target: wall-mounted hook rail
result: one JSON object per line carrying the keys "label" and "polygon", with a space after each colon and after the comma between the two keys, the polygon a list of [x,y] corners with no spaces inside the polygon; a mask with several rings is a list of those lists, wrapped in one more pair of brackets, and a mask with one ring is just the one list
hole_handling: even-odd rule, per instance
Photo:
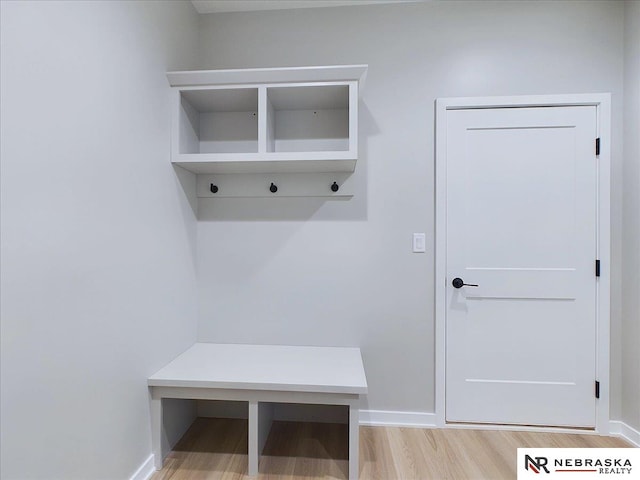
{"label": "wall-mounted hook rail", "polygon": [[201,198],[213,198],[217,199],[230,198],[262,198],[305,197],[330,198],[334,201],[352,197],[354,193],[353,184],[348,173],[325,172],[321,173],[315,172],[311,173],[286,173],[254,174],[250,173],[232,174],[200,174],[197,178],[197,196]]}

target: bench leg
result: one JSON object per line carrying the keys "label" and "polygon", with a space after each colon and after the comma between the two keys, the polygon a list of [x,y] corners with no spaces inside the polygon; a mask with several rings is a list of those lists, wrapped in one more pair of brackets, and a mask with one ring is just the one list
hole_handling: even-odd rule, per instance
{"label": "bench leg", "polygon": [[156,470],[161,470],[163,465],[162,446],[162,399],[152,393],[151,408],[152,439],[152,449],[154,456],[154,462]]}
{"label": "bench leg", "polygon": [[248,444],[249,450],[248,454],[249,460],[248,473],[251,477],[259,474],[259,463],[261,455],[268,437],[273,420],[273,408],[271,404],[267,403],[263,403],[256,401],[249,401],[249,433]]}
{"label": "bench leg", "polygon": [[357,480],[359,477],[359,403],[357,399],[349,405],[349,480]]}
{"label": "bench leg", "polygon": [[258,401],[249,401],[248,430],[248,476],[256,476],[258,473],[259,454],[258,421]]}

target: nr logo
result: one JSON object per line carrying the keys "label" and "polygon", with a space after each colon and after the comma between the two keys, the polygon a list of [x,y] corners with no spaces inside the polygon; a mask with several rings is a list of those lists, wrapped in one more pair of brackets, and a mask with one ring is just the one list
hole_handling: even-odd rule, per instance
{"label": "nr logo", "polygon": [[532,457],[525,454],[525,469],[530,470],[537,474],[541,473],[543,471],[546,473],[550,473],[550,472],[546,465],[548,464],[548,457]]}

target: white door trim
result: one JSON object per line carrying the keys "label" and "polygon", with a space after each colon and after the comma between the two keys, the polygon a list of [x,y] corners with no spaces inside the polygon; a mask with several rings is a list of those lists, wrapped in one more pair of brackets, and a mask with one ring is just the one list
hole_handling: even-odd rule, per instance
{"label": "white door trim", "polygon": [[600,153],[598,157],[597,255],[601,262],[601,273],[597,283],[596,342],[596,370],[600,386],[600,396],[596,408],[596,433],[609,434],[610,383],[609,379],[610,357],[610,157],[611,131],[611,94],[591,94],[454,98],[436,99],[435,183],[436,222],[435,227],[435,329],[436,341],[435,410],[436,422],[439,427],[446,427],[445,407],[446,365],[446,248],[447,244],[446,227],[447,170],[446,165],[446,110],[485,108],[540,107],[547,106],[596,106],[598,135],[600,139]]}

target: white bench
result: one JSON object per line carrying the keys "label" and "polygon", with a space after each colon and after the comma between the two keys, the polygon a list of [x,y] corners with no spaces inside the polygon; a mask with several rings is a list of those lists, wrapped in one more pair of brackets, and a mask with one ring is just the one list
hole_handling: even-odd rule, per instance
{"label": "white bench", "polygon": [[344,405],[349,407],[349,480],[358,479],[359,459],[359,395],[367,393],[367,384],[359,348],[213,344],[207,343],[197,343],[147,380],[151,392],[152,438],[156,469],[161,469],[163,464],[162,444],[162,398],[240,401],[248,402],[248,475],[257,475],[259,462],[272,422],[272,403],[291,403]]}

